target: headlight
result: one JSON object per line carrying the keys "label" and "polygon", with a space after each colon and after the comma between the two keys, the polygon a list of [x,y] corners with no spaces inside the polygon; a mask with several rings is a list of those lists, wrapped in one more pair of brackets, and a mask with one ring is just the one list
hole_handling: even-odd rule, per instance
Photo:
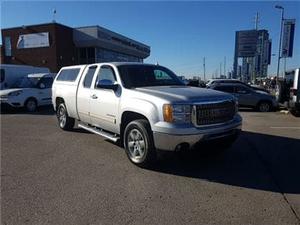
{"label": "headlight", "polygon": [[10,96],[17,96],[21,94],[23,92],[20,90],[18,91],[11,92],[7,95]]}
{"label": "headlight", "polygon": [[174,123],[190,123],[191,121],[191,106],[189,105],[175,105],[165,104],[163,107],[163,113],[164,121]]}
{"label": "headlight", "polygon": [[238,111],[238,100],[239,99],[235,98],[235,113],[239,112]]}

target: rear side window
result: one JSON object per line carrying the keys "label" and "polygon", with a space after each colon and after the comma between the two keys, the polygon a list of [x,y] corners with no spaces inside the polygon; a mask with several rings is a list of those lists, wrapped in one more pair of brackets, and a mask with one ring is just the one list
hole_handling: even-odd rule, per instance
{"label": "rear side window", "polygon": [[249,89],[246,88],[242,86],[237,86],[236,89],[236,93],[241,94],[246,94],[250,92]]}
{"label": "rear side window", "polygon": [[234,90],[233,86],[218,86],[214,88],[216,89],[214,90],[217,90],[229,93],[233,93],[234,91]]}
{"label": "rear side window", "polygon": [[0,71],[0,83],[4,82],[5,78],[5,71],[6,70],[2,69]]}
{"label": "rear side window", "polygon": [[75,81],[79,73],[80,69],[81,68],[77,68],[75,69],[67,69],[61,70],[61,71],[58,76],[57,79],[57,81]]}
{"label": "rear side window", "polygon": [[41,84],[42,82],[45,86],[45,88],[51,88],[53,83],[53,78],[51,77],[45,77],[47,78],[42,78],[40,82]]}

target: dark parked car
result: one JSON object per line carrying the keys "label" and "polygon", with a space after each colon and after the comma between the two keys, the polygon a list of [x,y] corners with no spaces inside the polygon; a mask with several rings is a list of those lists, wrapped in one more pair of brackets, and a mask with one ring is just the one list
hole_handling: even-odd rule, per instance
{"label": "dark parked car", "polygon": [[277,108],[278,105],[276,100],[275,97],[265,92],[258,90],[256,90],[250,87],[237,83],[218,83],[220,84],[215,84],[209,87],[212,89],[233,94],[238,100],[239,106],[248,107],[250,107],[262,112],[267,112]]}
{"label": "dark parked car", "polygon": [[253,89],[256,90],[262,91],[268,93],[269,93],[269,91],[265,89],[264,88],[257,85],[250,85],[243,82],[239,80],[235,79],[210,79],[206,85],[206,87],[210,87],[214,85],[221,84],[240,84]]}

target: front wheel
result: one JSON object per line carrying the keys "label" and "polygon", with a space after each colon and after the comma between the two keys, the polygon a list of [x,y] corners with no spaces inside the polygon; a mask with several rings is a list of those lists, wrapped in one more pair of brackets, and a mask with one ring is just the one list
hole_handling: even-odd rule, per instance
{"label": "front wheel", "polygon": [[127,156],[132,163],[141,167],[146,167],[152,165],[156,160],[156,151],[154,145],[152,133],[149,122],[146,120],[140,119],[142,120],[136,120],[129,123],[126,127],[124,133],[124,145]]}
{"label": "front wheel", "polygon": [[64,130],[69,130],[73,129],[75,123],[75,119],[68,116],[67,110],[65,105],[64,103],[60,103],[57,108],[56,113],[59,125],[60,128]]}
{"label": "front wheel", "polygon": [[29,98],[25,103],[25,107],[28,113],[29,112],[35,112],[37,109],[37,101],[33,98]]}

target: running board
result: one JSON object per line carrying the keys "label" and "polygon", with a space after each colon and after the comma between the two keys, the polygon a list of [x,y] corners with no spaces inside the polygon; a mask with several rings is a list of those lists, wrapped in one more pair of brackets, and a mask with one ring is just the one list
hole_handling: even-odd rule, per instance
{"label": "running board", "polygon": [[104,131],[103,130],[88,126],[89,125],[78,124],[78,127],[82,128],[88,131],[104,137],[105,138],[106,138],[114,142],[117,142],[119,138],[119,137],[115,135],[108,132]]}

